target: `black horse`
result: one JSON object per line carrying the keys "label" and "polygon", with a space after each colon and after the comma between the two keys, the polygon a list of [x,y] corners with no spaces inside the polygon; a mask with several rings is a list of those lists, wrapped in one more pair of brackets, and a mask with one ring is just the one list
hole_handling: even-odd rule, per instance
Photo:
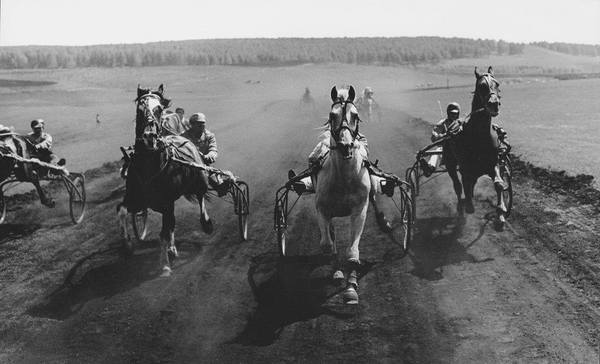
{"label": "black horse", "polygon": [[[473,197],[475,184],[480,176],[487,174],[494,180],[494,185],[498,196],[497,213],[500,226],[504,224],[507,211],[502,192],[504,188],[499,166],[499,150],[500,142],[497,135],[492,126],[492,118],[498,116],[500,104],[499,83],[494,77],[492,67],[488,67],[488,73],[480,74],[475,67],[476,83],[470,116],[462,126],[462,131],[457,135],[449,139],[445,144],[443,150],[444,158],[448,173],[452,179],[458,202],[459,211],[462,211],[461,197],[463,188],[465,196],[464,208],[467,213],[474,213]],[[459,166],[462,178],[462,185],[457,174],[457,166]]]}
{"label": "black horse", "polygon": [[[128,233],[127,220],[128,214],[132,222],[136,214],[149,208],[162,214],[162,228],[160,234],[160,264],[163,276],[171,275],[170,256],[177,257],[174,237],[175,221],[174,202],[182,196],[199,202],[201,214],[201,223],[204,231],[208,233],[212,232],[212,223],[207,213],[204,200],[208,187],[207,173],[201,168],[204,164],[195,146],[185,138],[176,136],[160,137],[162,133],[161,117],[163,110],[170,106],[170,100],[164,97],[162,83],[157,90],[143,89],[138,86],[136,102],[137,107],[134,152],[131,158],[127,173],[125,196],[118,209],[120,223],[127,250],[133,252],[133,244]],[[188,163],[182,162],[181,155],[188,156]]]}

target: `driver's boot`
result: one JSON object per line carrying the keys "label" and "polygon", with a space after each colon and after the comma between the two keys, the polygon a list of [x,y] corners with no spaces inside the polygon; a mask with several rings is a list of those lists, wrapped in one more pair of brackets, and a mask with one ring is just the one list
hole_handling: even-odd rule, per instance
{"label": "driver's boot", "polygon": [[[291,186],[293,190],[299,195],[307,191],[307,187],[303,180],[302,180],[294,182]],[[288,180],[291,180],[296,177],[296,173],[291,169],[288,172]]]}

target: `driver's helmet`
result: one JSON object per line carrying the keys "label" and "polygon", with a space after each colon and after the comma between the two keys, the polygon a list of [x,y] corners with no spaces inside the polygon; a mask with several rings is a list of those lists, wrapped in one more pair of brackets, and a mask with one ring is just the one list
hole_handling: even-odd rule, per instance
{"label": "driver's helmet", "polygon": [[453,102],[447,105],[447,112],[448,116],[452,115],[457,117],[460,112],[460,106],[457,102]]}
{"label": "driver's helmet", "polygon": [[34,129],[44,127],[44,123],[45,123],[43,119],[35,119],[31,121],[30,125],[32,129]]}
{"label": "driver's helmet", "polygon": [[365,96],[369,96],[373,94],[374,93],[371,87],[365,87],[364,91],[363,92]]}

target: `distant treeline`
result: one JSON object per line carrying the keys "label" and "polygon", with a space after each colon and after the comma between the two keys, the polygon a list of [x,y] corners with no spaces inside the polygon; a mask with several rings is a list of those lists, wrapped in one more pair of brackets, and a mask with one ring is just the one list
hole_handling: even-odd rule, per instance
{"label": "distant treeline", "polygon": [[525,44],[511,43],[502,41],[458,38],[422,37],[400,37],[396,38],[324,38],[236,39],[175,41],[153,43],[85,46],[25,46],[0,48],[0,69],[38,68],[113,67],[130,67],[176,65],[289,65],[293,64],[335,62],[358,64],[375,64],[412,65],[437,62],[449,59],[486,56],[492,54],[517,54],[522,52]]}
{"label": "distant treeline", "polygon": [[594,56],[592,57],[600,56],[600,45],[579,44],[565,43],[556,43],[540,42],[532,43],[533,45],[541,47],[558,52],[573,55]]}

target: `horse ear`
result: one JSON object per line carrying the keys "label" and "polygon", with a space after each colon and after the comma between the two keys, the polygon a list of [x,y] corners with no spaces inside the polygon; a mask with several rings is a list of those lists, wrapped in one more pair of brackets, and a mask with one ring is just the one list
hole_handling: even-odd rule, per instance
{"label": "horse ear", "polygon": [[164,90],[163,84],[160,84],[158,88],[158,91],[162,96],[163,92],[163,88]]}
{"label": "horse ear", "polygon": [[140,84],[138,84],[137,89],[137,97],[138,99],[142,96],[143,92],[144,91],[140,88]]}
{"label": "horse ear", "polygon": [[338,98],[338,94],[336,86],[333,86],[331,90],[331,98],[333,102],[336,102]]}
{"label": "horse ear", "polygon": [[474,72],[475,75],[478,80],[481,76],[478,71],[478,69],[476,65]]}
{"label": "horse ear", "polygon": [[492,66],[489,66],[488,70],[487,72],[491,75],[493,76],[493,70]]}
{"label": "horse ear", "polygon": [[356,94],[355,95],[355,90],[353,86],[351,86],[349,87],[348,96],[348,101],[353,102]]}

